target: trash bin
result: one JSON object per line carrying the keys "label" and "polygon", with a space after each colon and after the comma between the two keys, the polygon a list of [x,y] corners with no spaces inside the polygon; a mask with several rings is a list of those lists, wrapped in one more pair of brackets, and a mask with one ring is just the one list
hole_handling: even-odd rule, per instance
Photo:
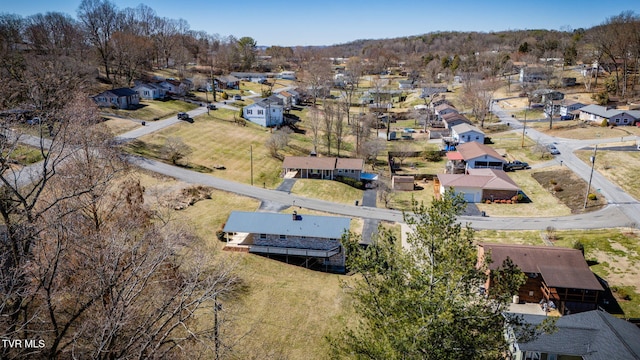
{"label": "trash bin", "polygon": [[486,212],[485,211],[481,211],[481,215],[482,217],[486,217]]}
{"label": "trash bin", "polygon": [[147,125],[146,124],[146,121],[142,121],[141,124],[143,126]]}
{"label": "trash bin", "polygon": [[358,206],[359,205],[359,201],[357,199],[355,202],[355,206]]}

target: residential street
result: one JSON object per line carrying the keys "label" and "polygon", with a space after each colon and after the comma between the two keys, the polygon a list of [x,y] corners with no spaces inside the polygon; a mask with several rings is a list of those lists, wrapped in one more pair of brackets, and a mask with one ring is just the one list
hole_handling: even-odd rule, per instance
{"label": "residential street", "polygon": [[[636,227],[640,222],[640,203],[595,171],[591,185],[605,196],[610,204],[601,210],[583,214],[552,218],[546,217],[516,218],[468,216],[461,216],[460,220],[465,223],[470,223],[473,228],[499,230],[543,230],[550,226],[559,229],[588,229],[622,227]],[[189,183],[200,184],[254,198],[271,203],[277,208],[277,204],[284,206],[294,205],[314,210],[358,218],[403,222],[403,217],[400,211],[364,206],[340,204],[292,195],[287,192],[267,189],[234,182],[149,159],[133,156],[127,156],[132,163],[143,168],[169,176]],[[554,142],[561,153],[548,163],[541,165],[559,164],[562,159],[562,163],[588,182],[591,168],[580,160],[573,154],[575,150],[604,143],[615,143],[621,139],[575,140],[554,138],[532,129],[527,128],[527,135],[535,141],[547,144]],[[180,121],[175,116],[171,118],[152,122],[116,137],[117,141],[126,142],[170,126]],[[511,123],[515,133],[521,134],[522,125],[499,107],[494,105],[494,112],[502,121]],[[39,163],[25,168],[15,176],[17,182],[28,178],[43,165]],[[38,144],[39,138],[24,135],[20,140],[27,143]],[[192,118],[207,111],[203,106],[188,112]],[[622,140],[630,140],[636,137],[630,137]]]}

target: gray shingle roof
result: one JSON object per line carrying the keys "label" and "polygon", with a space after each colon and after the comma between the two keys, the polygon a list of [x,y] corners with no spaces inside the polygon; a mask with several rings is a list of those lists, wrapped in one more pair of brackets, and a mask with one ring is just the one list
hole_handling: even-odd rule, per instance
{"label": "gray shingle roof", "polygon": [[[595,310],[581,313],[568,315],[558,318],[556,325],[557,331],[554,333],[541,335],[531,342],[523,343],[518,343],[518,348],[523,351],[535,351],[565,355],[581,356],[585,360],[640,359],[640,329],[633,324],[602,311]],[[522,315],[524,321],[533,324],[540,324],[546,317],[538,315]]]}

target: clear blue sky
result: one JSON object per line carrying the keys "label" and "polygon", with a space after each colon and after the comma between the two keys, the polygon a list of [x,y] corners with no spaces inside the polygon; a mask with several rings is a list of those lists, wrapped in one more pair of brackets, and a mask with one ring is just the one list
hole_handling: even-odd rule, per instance
{"label": "clear blue sky", "polygon": [[[255,39],[259,45],[328,45],[347,42],[359,39],[376,39],[415,35],[438,31],[480,31],[484,32],[523,29],[566,29],[587,28],[601,23],[607,18],[627,10],[640,11],[640,2],[636,0],[539,0],[535,1],[483,0],[402,0],[398,1],[358,0],[322,0],[318,1],[266,0],[217,1],[211,0],[111,0],[119,8],[134,7],[143,3],[154,9],[159,16],[177,19],[185,19],[193,30],[203,30],[210,34],[233,35],[237,37],[249,36]],[[19,0],[10,2],[5,0],[0,7],[0,12],[17,14],[25,16],[53,11],[67,13],[74,17],[81,0]]]}

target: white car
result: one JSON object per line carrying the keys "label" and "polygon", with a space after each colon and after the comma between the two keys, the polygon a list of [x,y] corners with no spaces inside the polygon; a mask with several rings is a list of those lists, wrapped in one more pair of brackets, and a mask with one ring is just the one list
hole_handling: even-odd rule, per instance
{"label": "white car", "polygon": [[553,144],[549,144],[548,146],[547,144],[547,148],[550,153],[550,154],[555,155],[559,155],[560,153],[560,152]]}

